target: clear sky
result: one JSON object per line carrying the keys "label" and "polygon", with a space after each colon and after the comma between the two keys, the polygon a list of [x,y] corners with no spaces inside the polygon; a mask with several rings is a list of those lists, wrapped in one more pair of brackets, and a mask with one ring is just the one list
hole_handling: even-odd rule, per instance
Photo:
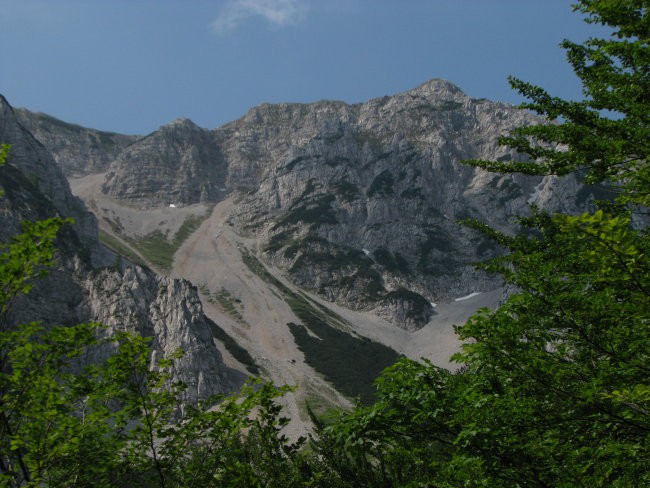
{"label": "clear sky", "polygon": [[602,32],[571,11],[571,0],[0,0],[0,91],[12,105],[46,113],[87,127],[132,134],[146,134],[176,118],[187,117],[202,127],[214,128],[244,115],[249,108],[264,102],[307,102],[333,98],[352,103],[405,91],[433,78],[447,78],[470,96],[516,103],[522,101],[509,88],[506,78],[511,74],[544,87],[557,96],[579,98],[581,89],[558,45],[564,38],[579,41]]}

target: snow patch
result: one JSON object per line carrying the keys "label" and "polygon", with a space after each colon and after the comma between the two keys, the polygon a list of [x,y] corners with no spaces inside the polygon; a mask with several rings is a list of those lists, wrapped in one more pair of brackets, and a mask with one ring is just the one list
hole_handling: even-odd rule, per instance
{"label": "snow patch", "polygon": [[458,298],[455,299],[456,302],[466,300],[474,297],[481,294],[481,292],[473,292],[468,295]]}
{"label": "snow patch", "polygon": [[370,253],[370,251],[364,248],[362,248],[362,250],[367,257]]}

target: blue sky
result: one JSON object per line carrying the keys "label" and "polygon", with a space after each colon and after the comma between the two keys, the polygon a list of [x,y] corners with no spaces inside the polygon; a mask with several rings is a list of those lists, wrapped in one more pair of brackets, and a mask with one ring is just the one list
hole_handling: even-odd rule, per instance
{"label": "blue sky", "polygon": [[249,108],[264,102],[307,102],[333,98],[352,103],[405,91],[433,78],[447,78],[471,96],[515,103],[522,101],[509,88],[506,78],[511,74],[540,85],[559,96],[577,98],[581,90],[558,45],[564,38],[579,41],[600,32],[570,10],[571,0],[0,0],[0,92],[15,106],[48,113],[61,119],[94,128],[132,134],[145,134],[178,117],[187,117],[203,127],[214,128],[244,115]]}

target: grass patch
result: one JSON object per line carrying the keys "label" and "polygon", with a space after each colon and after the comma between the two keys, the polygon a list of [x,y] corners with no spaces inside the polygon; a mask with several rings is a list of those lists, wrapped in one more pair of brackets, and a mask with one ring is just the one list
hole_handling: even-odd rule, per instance
{"label": "grass patch", "polygon": [[408,274],[410,271],[408,263],[404,257],[397,252],[394,254],[389,250],[383,247],[373,250],[373,256],[376,262],[382,266],[388,271]]}
{"label": "grass patch", "polygon": [[242,252],[242,258],[248,268],[266,282],[275,287],[296,316],[301,320],[302,324],[289,323],[288,325],[300,350],[304,353],[306,362],[333,384],[338,391],[352,398],[359,398],[365,405],[374,402],[374,381],[381,371],[396,361],[400,357],[393,349],[365,338],[355,337],[339,328],[347,323],[343,318],[330,311],[324,312],[322,307],[316,307],[305,297],[292,291],[269,273],[259,260],[247,252]]}
{"label": "grass patch", "polygon": [[[246,367],[247,371],[254,375],[260,375],[260,370],[246,349],[242,347],[229,335],[219,326],[211,320],[207,319],[209,323],[213,336],[223,344],[233,357]],[[217,294],[211,294],[209,289],[205,283],[198,285],[199,292],[203,295],[208,297],[208,301],[219,307],[222,303],[226,312],[234,316],[239,321],[244,322],[243,318],[237,309],[235,304],[241,306],[241,301],[232,297],[229,291],[223,288]]]}
{"label": "grass patch", "polygon": [[343,249],[324,240],[316,241],[303,241],[303,249],[310,242],[318,242],[327,245],[331,248],[327,250],[313,251],[305,250],[304,254],[299,257],[293,265],[290,271],[295,270],[307,263],[325,265],[330,268],[356,267],[362,269],[369,269],[374,262],[361,251],[353,248]]}
{"label": "grass patch", "polygon": [[414,188],[410,188],[403,191],[400,195],[402,198],[409,199],[424,199],[424,197],[422,193],[422,188],[418,187]]}
{"label": "grass patch", "polygon": [[333,423],[340,417],[340,407],[333,402],[317,392],[313,391],[309,391],[309,396],[306,398],[301,406],[304,410],[304,411],[316,426],[323,427]]}
{"label": "grass patch", "polygon": [[339,271],[342,276],[330,283],[322,284],[320,292],[327,286],[333,286],[353,290],[363,290],[367,299],[373,301],[380,299],[385,290],[383,286],[381,275],[373,268],[374,262],[361,251],[351,248],[344,248],[322,240],[317,241],[325,245],[315,249],[307,247],[308,240],[289,247],[285,252],[285,257],[290,255],[288,253],[291,249],[291,256],[295,256],[299,250],[303,251],[293,263],[289,270],[292,273],[298,272],[301,268],[315,266],[332,271]]}
{"label": "grass patch", "polygon": [[416,268],[421,272],[429,274],[436,274],[442,268],[447,271],[453,269],[455,263],[452,257],[448,257],[444,263],[439,261],[432,260],[429,255],[434,250],[449,256],[453,255],[454,251],[453,241],[449,235],[441,229],[437,228],[434,230],[425,230],[426,237],[425,240],[419,243],[418,248],[419,259]]}
{"label": "grass patch", "polygon": [[375,134],[368,132],[360,132],[354,136],[354,139],[357,144],[361,146],[368,144],[371,149],[376,152],[381,151],[382,147],[381,141]]}
{"label": "grass patch", "polygon": [[260,370],[247,350],[242,347],[220,327],[214,322],[209,319],[207,319],[211,329],[214,338],[220,341],[235,359],[245,366],[246,370],[256,376],[260,374]]}
{"label": "grass patch", "polygon": [[191,215],[185,219],[181,226],[174,237],[173,243],[178,249],[182,244],[194,231],[198,229],[203,221],[204,221],[208,214],[201,216],[197,216]]}
{"label": "grass patch", "polygon": [[172,244],[162,232],[157,230],[139,239],[129,240],[145,257],[153,265],[164,270],[170,270],[173,262],[173,256],[177,248]]}
{"label": "grass patch", "polygon": [[303,224],[314,224],[318,225],[329,224],[338,224],[336,217],[335,212],[331,205],[335,199],[334,195],[321,194],[304,201],[300,200],[293,204],[288,213],[280,220],[276,224],[274,228],[302,223]]}
{"label": "grass patch", "polygon": [[211,293],[205,282],[197,286],[201,294],[207,297],[208,302],[219,308],[241,324],[247,324],[242,315],[241,314],[243,307],[241,300],[233,296],[227,289],[223,288],[216,293]]}
{"label": "grass patch", "polygon": [[381,275],[375,269],[369,268],[358,268],[356,272],[352,275],[343,277],[336,284],[341,287],[350,290],[355,290],[364,289],[366,299],[372,301],[376,301],[380,299],[386,291],[382,282]]}
{"label": "grass patch", "polygon": [[[374,381],[385,368],[393,364],[400,357],[395,351],[388,347],[365,338],[358,338],[330,326],[319,318],[305,310],[300,313],[295,311],[300,318],[304,325],[289,323],[288,325],[300,350],[304,353],[306,362],[333,384],[342,393],[353,398],[357,398],[366,405],[371,404],[375,399],[375,392]],[[319,337],[315,337],[308,332],[307,328]]]}
{"label": "grass patch", "polygon": [[293,232],[286,230],[276,234],[271,237],[268,243],[264,246],[263,250],[266,252],[277,252],[291,240]]}
{"label": "grass patch", "polygon": [[359,194],[359,190],[358,186],[351,183],[346,180],[339,180],[333,184],[333,188],[335,192],[339,199],[345,202],[350,203],[358,199]]}
{"label": "grass patch", "polygon": [[100,230],[99,234],[99,238],[100,242],[109,248],[117,253],[126,257],[134,263],[141,266],[147,266],[145,262],[130,248],[124,244],[119,240],[111,235],[104,232]]}
{"label": "grass patch", "polygon": [[489,182],[489,186],[496,191],[498,200],[501,205],[505,205],[508,201],[525,196],[520,186],[515,183],[509,176],[502,176],[500,177],[496,177]]}
{"label": "grass patch", "polygon": [[287,163],[284,168],[288,172],[294,169],[295,166],[304,161],[310,159],[310,156],[298,156]]}
{"label": "grass patch", "polygon": [[394,194],[393,186],[394,182],[393,176],[389,170],[385,170],[378,174],[374,179],[367,191],[366,194],[369,198],[375,195],[380,196],[389,196]]}
{"label": "grass patch", "polygon": [[138,239],[129,238],[128,242],[134,246],[151,264],[165,271],[169,271],[172,267],[174,254],[179,249],[182,244],[201,224],[208,214],[201,216],[190,216],[186,218],[176,233],[171,241],[161,231],[157,230]]}
{"label": "grass patch", "polygon": [[462,103],[454,101],[448,100],[447,100],[433,106],[432,107],[433,109],[439,111],[447,111],[456,110],[462,108]]}
{"label": "grass patch", "polygon": [[352,161],[348,158],[338,156],[331,159],[327,159],[323,162],[328,166],[334,168],[339,166],[340,165],[348,164]]}
{"label": "grass patch", "polygon": [[210,296],[208,299],[217,305],[226,313],[241,323],[245,322],[243,317],[240,311],[243,307],[240,300],[232,296],[230,292],[223,287],[220,291]]}

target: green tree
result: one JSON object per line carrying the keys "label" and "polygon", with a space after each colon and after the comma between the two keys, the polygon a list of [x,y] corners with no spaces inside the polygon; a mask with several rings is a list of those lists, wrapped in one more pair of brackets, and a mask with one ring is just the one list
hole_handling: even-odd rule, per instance
{"label": "green tree", "polygon": [[[99,371],[87,371],[86,382],[80,382],[78,377],[70,372],[73,365],[84,349],[96,342],[92,323],[75,327],[49,329],[34,323],[13,327],[9,326],[8,315],[17,298],[30,291],[34,280],[41,278],[54,263],[55,248],[54,241],[59,229],[66,221],[58,217],[40,222],[23,224],[23,232],[2,247],[0,255],[0,486],[35,485],[46,482],[56,485],[56,479],[75,472],[78,477],[93,476],[92,455],[102,455],[111,444],[111,439],[105,437],[96,415],[77,415],[89,406],[101,403],[104,383],[98,378]],[[0,164],[4,164],[9,147],[3,144],[0,156]],[[85,448],[91,463],[79,458]]]}
{"label": "green tree", "polygon": [[581,81],[585,98],[581,101],[568,101],[551,95],[542,88],[515,78],[510,78],[511,86],[530,101],[521,106],[546,117],[550,123],[516,129],[510,136],[502,138],[502,143],[530,156],[533,160],[512,162],[476,161],[472,164],[494,171],[544,175],[548,174],[563,175],[577,171],[586,172],[586,183],[608,181],[616,183],[620,203],[634,203],[645,206],[649,205],[650,172],[647,162],[650,151],[649,123],[650,117],[650,50],[649,46],[650,30],[647,0],[581,0],[573,9],[585,14],[587,22],[604,25],[612,31],[610,39],[592,38],[580,45],[565,39],[561,45],[566,50],[568,61]]}
{"label": "green tree", "polygon": [[[61,226],[71,222],[58,217],[33,223],[23,222],[23,232],[0,247],[0,487],[37,486],[62,487],[164,487],[256,486],[281,487],[298,486],[296,455],[303,440],[291,444],[280,430],[288,423],[275,399],[288,390],[263,383],[246,386],[238,395],[211,397],[199,405],[182,405],[184,385],[172,381],[173,361],[177,356],[166,358],[152,366],[148,339],[125,333],[109,334],[101,325],[92,323],[72,326],[34,324],[10,325],[9,314],[18,297],[28,293],[35,281],[45,276],[56,261],[55,241]],[[88,363],[87,357],[107,355],[94,353],[101,349],[111,352],[105,361]],[[9,146],[1,146],[0,165],[4,163]]]}
{"label": "green tree", "polygon": [[563,101],[532,85],[513,78],[510,84],[531,101],[523,106],[546,117],[549,123],[518,129],[501,141],[529,158],[511,162],[474,161],[469,163],[493,171],[564,175],[577,171],[589,183],[603,182],[616,191],[616,199],[583,216],[548,215],[533,208],[532,216],[520,219],[525,232],[514,236],[505,235],[477,222],[466,223],[492,237],[509,252],[480,266],[490,272],[499,273],[515,290],[497,311],[482,310],[457,330],[465,346],[454,358],[462,367],[453,374],[425,363],[403,360],[386,371],[378,383],[378,401],[370,407],[358,408],[324,430],[320,445],[326,466],[343,486],[381,486],[626,487],[650,485],[650,300],[650,242],[645,222],[650,184],[647,160],[650,141],[650,20],[647,0],[581,0],[575,7],[589,22],[603,24],[612,30],[610,39],[590,39],[582,45],[564,41],[569,62],[583,83],[584,101]]}

